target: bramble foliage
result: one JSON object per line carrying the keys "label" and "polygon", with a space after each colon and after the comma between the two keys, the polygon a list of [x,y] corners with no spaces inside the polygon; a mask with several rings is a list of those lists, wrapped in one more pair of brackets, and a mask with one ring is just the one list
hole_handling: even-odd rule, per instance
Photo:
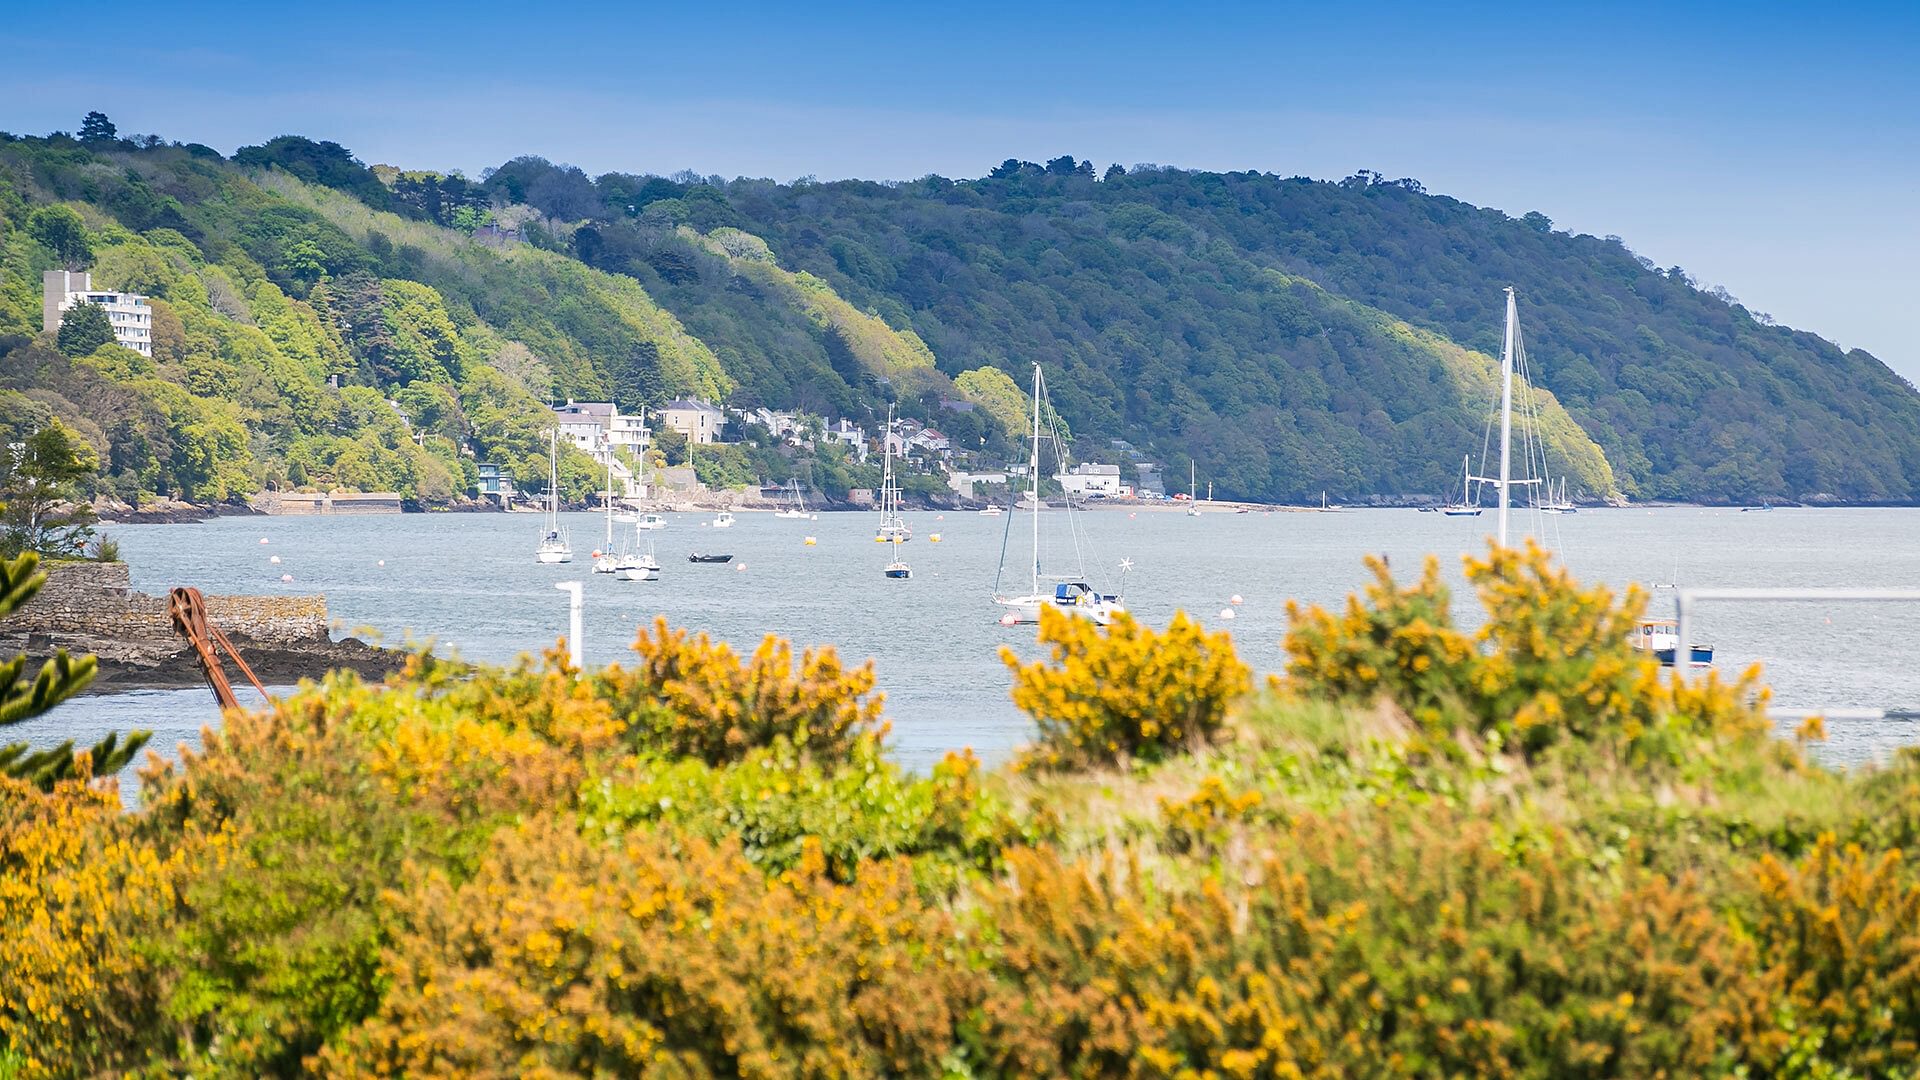
{"label": "bramble foliage", "polygon": [[1130,758],[1150,761],[1212,739],[1221,728],[1229,706],[1250,689],[1250,671],[1236,656],[1228,633],[1210,633],[1183,613],[1177,613],[1165,632],[1157,632],[1120,612],[1104,630],[1090,619],[1078,618],[1042,605],[1038,640],[1050,646],[1050,661],[1023,665],[1012,650],[1003,646],[999,656],[1014,674],[1013,702],[1035,719],[1040,738],[1028,760],[1049,767],[1078,767]]}
{"label": "bramble foliage", "polygon": [[634,746],[670,756],[694,757],[712,765],[738,759],[751,749],[784,742],[800,753],[825,761],[845,757],[859,741],[883,738],[882,695],[874,694],[873,665],[846,670],[832,647],[805,651],[796,671],[790,644],[772,634],[743,662],[726,643],[713,643],[705,634],[673,629],[659,616],[651,633],[642,627],[634,646],[640,660],[634,669],[610,668],[596,677],[596,693],[612,701],[617,715],[628,724],[628,739]]}
{"label": "bramble foliage", "polygon": [[[750,659],[656,623],[633,670],[571,671],[557,653],[506,670],[462,668],[422,655],[386,686],[339,675],[258,713],[233,712],[198,752],[148,769],[140,810],[80,782],[0,785],[0,1076],[150,1075],[851,1076],[1411,1077],[1910,1076],[1920,1069],[1920,873],[1905,854],[1919,832],[1920,753],[1859,774],[1817,769],[1796,742],[1766,740],[1746,689],[1623,665],[1612,637],[1636,606],[1579,586],[1534,553],[1495,552],[1469,566],[1491,621],[1474,636],[1454,629],[1435,577],[1401,588],[1384,573],[1344,617],[1297,612],[1289,681],[1234,711],[1232,740],[1209,728],[1248,679],[1222,635],[1048,623],[1061,657],[1039,680],[1089,728],[1125,732],[1164,691],[1196,734],[1127,751],[1127,769],[988,769],[960,754],[917,776],[885,759],[870,671],[845,671],[824,650],[799,663],[776,641]],[[1154,654],[1184,658],[1180,683]]]}
{"label": "bramble foliage", "polygon": [[1629,636],[1646,598],[1634,588],[1620,604],[1604,586],[1583,588],[1531,540],[1525,550],[1495,549],[1484,559],[1468,559],[1466,569],[1489,619],[1476,635],[1455,628],[1435,560],[1428,558],[1420,583],[1404,589],[1395,583],[1383,560],[1368,559],[1376,580],[1339,615],[1289,603],[1288,677],[1297,692],[1360,701],[1388,698],[1430,735],[1445,737],[1461,728],[1536,757],[1557,745],[1611,744],[1639,759],[1681,763],[1696,740],[1758,740],[1767,731],[1757,668],[1724,685],[1712,671],[1693,684],[1664,679],[1655,659],[1630,647]]}

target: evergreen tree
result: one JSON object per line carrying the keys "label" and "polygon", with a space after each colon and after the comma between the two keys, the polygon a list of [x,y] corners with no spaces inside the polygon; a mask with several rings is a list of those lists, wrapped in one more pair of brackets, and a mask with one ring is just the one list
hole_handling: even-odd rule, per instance
{"label": "evergreen tree", "polygon": [[[35,752],[24,742],[0,747],[0,774],[34,783],[45,790],[62,780],[109,775],[124,767],[149,740],[151,732],[135,731],[123,742],[113,733],[78,757],[70,740],[52,749]],[[62,649],[44,663],[33,680],[25,679],[27,657],[21,654],[0,666],[0,727],[19,723],[44,713],[86,687],[97,673],[97,659],[91,655],[75,659]],[[47,574],[38,571],[38,556],[30,552],[9,561],[0,561],[0,618],[10,614],[31,599],[44,584]]]}
{"label": "evergreen tree", "polygon": [[110,143],[117,140],[117,128],[104,113],[97,111],[90,111],[85,116],[78,136],[81,143],[92,144]]}
{"label": "evergreen tree", "polygon": [[61,352],[70,357],[88,356],[103,346],[113,343],[114,337],[110,319],[104,308],[92,302],[82,302],[68,309],[63,315],[57,338],[57,345]]}

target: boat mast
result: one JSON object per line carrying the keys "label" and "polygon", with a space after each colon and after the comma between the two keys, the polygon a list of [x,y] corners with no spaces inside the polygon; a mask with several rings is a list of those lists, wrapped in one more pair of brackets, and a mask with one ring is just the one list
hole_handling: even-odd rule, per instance
{"label": "boat mast", "polygon": [[1502,548],[1508,545],[1508,535],[1510,496],[1510,456],[1512,399],[1514,368],[1514,348],[1517,319],[1515,292],[1512,286],[1505,288],[1506,296],[1505,336],[1502,360],[1501,428],[1497,541]]}
{"label": "boat mast", "polygon": [[550,452],[549,511],[549,531],[557,531],[557,422],[551,433]]}
{"label": "boat mast", "polygon": [[613,530],[612,489],[612,453],[609,445],[608,451],[607,480],[605,499],[605,537],[606,550],[611,551],[612,547]]}
{"label": "boat mast", "polygon": [[1033,385],[1034,405],[1032,443],[1030,457],[1031,485],[1032,545],[1032,593],[1036,595],[1040,592],[1039,573],[1039,514],[1040,502],[1039,491],[1040,433],[1041,369],[1037,361],[1034,365]]}

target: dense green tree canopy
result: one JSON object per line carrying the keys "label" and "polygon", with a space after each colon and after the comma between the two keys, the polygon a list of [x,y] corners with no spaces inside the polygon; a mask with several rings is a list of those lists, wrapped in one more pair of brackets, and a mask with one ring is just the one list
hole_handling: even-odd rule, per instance
{"label": "dense green tree canopy", "polygon": [[[371,476],[413,492],[439,491],[469,457],[518,463],[537,453],[541,398],[615,399],[629,412],[687,394],[876,423],[889,404],[991,456],[1009,456],[1020,435],[1013,398],[1038,362],[1084,459],[1195,460],[1223,496],[1348,499],[1438,495],[1485,442],[1505,285],[1516,285],[1555,474],[1570,477],[1576,496],[1910,502],[1920,497],[1920,395],[1872,357],[1781,326],[1675,269],[1655,269],[1615,239],[1568,235],[1537,211],[1516,219],[1366,171],[1337,182],[1149,167],[1097,169],[1085,159],[1007,160],[981,179],[824,183],[586,173],[536,157],[516,157],[479,180],[363,164],[341,145],[287,135],[223,160],[204,148],[58,138],[0,141],[0,221],[28,236],[0,261],[0,351],[15,349],[4,385],[59,394],[94,426],[114,484],[216,497],[290,477]],[[37,329],[38,272],[55,265],[92,265],[99,283],[155,297],[153,368],[72,348],[73,364],[17,352]],[[333,380],[409,403],[441,440],[365,427]]]}

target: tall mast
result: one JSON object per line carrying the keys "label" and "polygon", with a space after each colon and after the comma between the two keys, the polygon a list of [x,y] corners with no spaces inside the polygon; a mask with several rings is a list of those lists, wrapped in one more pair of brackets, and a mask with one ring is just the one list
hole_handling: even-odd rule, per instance
{"label": "tall mast", "polygon": [[550,450],[550,480],[549,484],[550,528],[557,528],[557,421],[551,433]]}
{"label": "tall mast", "polygon": [[1502,359],[1501,426],[1497,539],[1500,546],[1507,547],[1510,498],[1510,452],[1512,399],[1514,368],[1514,352],[1517,323],[1517,309],[1514,289],[1510,286],[1505,289],[1506,297],[1505,335]]}
{"label": "tall mast", "polygon": [[606,548],[611,551],[613,532],[612,490],[612,452],[610,444],[607,449],[608,455],[606,495],[605,500],[605,516]]}
{"label": "tall mast", "polygon": [[1034,402],[1033,431],[1030,461],[1031,483],[1032,550],[1033,594],[1039,594],[1039,486],[1041,373],[1040,365],[1036,362],[1034,366],[1033,389]]}

